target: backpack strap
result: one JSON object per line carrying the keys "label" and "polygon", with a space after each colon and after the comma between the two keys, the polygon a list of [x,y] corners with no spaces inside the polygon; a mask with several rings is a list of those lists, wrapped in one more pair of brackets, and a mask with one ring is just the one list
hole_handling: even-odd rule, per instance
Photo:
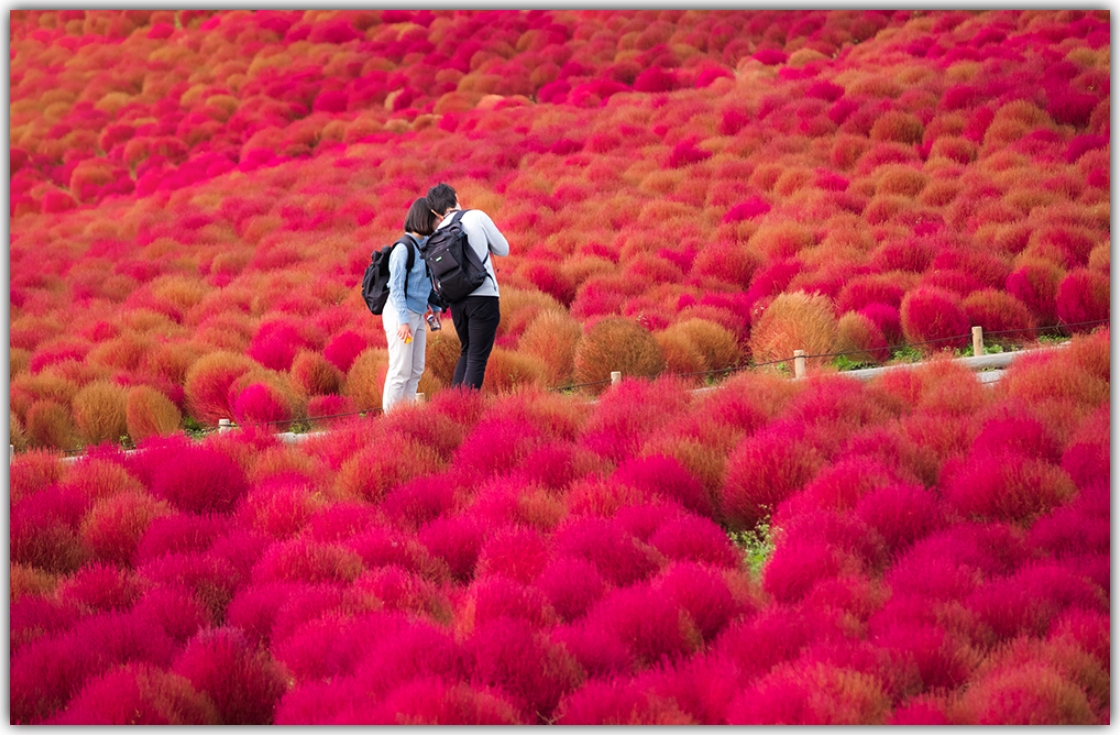
{"label": "backpack strap", "polygon": [[[489,271],[485,268],[485,264],[489,258],[489,244],[488,242],[486,255],[484,257],[479,263],[480,268],[483,272],[485,277],[491,277]],[[451,220],[451,224],[457,224],[464,214],[470,210],[458,210]],[[469,258],[475,255],[475,260],[478,260],[472,248],[466,248],[466,256]]]}
{"label": "backpack strap", "polygon": [[404,296],[407,300],[408,274],[414,265],[415,259],[416,246],[414,243],[414,238],[409,234],[405,232],[405,236],[397,240],[394,244],[394,249],[396,245],[404,244],[407,248],[406,274],[404,280]]}
{"label": "backpack strap", "polygon": [[410,233],[405,233],[405,236],[398,240],[396,244],[406,244],[408,251],[406,266],[406,271],[410,271],[414,265],[415,261],[416,250],[418,246],[418,242]]}

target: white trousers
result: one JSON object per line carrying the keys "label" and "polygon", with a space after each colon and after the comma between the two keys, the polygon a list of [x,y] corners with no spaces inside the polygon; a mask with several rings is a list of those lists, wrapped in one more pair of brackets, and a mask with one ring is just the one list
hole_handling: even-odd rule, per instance
{"label": "white trousers", "polygon": [[383,390],[382,409],[387,413],[396,403],[403,401],[415,402],[418,384],[425,368],[426,323],[422,314],[407,312],[414,340],[406,345],[397,334],[399,324],[398,315],[395,309],[388,307],[382,313],[383,326],[387,335],[389,364]]}

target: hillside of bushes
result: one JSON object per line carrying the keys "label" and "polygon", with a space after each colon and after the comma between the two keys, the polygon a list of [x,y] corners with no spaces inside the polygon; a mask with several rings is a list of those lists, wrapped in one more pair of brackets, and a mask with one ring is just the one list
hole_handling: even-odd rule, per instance
{"label": "hillside of bushes", "polygon": [[[19,724],[1107,724],[1110,720],[1110,44],[1108,11],[50,11],[12,10],[10,80],[10,723]],[[497,265],[503,320],[481,393],[448,388],[459,345],[449,328],[430,339],[422,402],[379,414],[387,338],[357,290],[371,251],[397,239],[409,203],[441,180],[493,217],[512,245]],[[969,352],[974,325],[993,350],[1064,344],[1020,356],[994,385],[948,358]],[[858,382],[841,369],[919,357],[923,364]],[[797,348],[811,355],[808,378],[791,381],[788,360]],[[292,427],[314,430],[289,443],[277,436]]]}

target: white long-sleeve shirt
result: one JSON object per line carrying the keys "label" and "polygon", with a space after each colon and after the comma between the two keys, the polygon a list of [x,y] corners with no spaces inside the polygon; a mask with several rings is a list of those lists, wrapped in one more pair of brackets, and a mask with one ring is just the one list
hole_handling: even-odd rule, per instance
{"label": "white long-sleeve shirt", "polygon": [[[487,257],[488,253],[503,257],[509,255],[509,243],[490,217],[481,210],[470,209],[465,211],[460,221],[469,243],[479,260],[484,266],[489,276],[485,281],[468,296],[499,296],[499,289],[491,257]],[[456,212],[449,212],[436,229],[448,226]]]}

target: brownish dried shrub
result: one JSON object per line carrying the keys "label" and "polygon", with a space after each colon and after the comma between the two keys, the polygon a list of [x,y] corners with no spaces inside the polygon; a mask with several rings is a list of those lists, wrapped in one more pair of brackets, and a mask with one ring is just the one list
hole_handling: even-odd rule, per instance
{"label": "brownish dried shrub", "polygon": [[361,410],[380,409],[385,378],[388,366],[388,350],[381,348],[367,348],[355,360],[348,373],[342,389],[343,395],[349,396]]}
{"label": "brownish dried shrub", "polygon": [[177,431],[182,420],[182,415],[179,409],[168,397],[158,390],[149,386],[141,385],[132,387],[128,392],[126,407],[126,420],[129,436],[137,442],[152,436],[167,436]]}
{"label": "brownish dried shrub", "polygon": [[10,422],[9,426],[10,442],[16,451],[26,450],[29,445],[29,439],[25,430],[23,423],[15,411],[10,411]]}
{"label": "brownish dried shrub", "polygon": [[543,388],[547,387],[547,368],[543,361],[532,355],[495,347],[490,356],[484,377],[483,388],[487,393],[506,393],[521,387],[532,386]]}
{"label": "brownish dried shrub", "polygon": [[542,362],[545,367],[546,381],[551,388],[569,383],[574,369],[575,353],[582,334],[582,327],[567,311],[560,309],[549,309],[539,313],[524,331],[518,344],[519,351],[536,358]]}
{"label": "brownish dried shrub", "polygon": [[855,363],[880,363],[890,358],[887,342],[878,326],[867,316],[858,312],[847,312],[837,322],[836,340],[832,350],[837,353],[844,353],[848,360]]}
{"label": "brownish dried shrub", "polygon": [[692,342],[703,359],[704,370],[721,370],[735,365],[740,361],[741,355],[736,337],[730,330],[709,320],[700,318],[689,318],[671,325],[664,331],[681,335]]}
{"label": "brownish dried shrub", "polygon": [[665,369],[665,361],[657,341],[649,331],[636,321],[620,317],[606,317],[596,322],[582,337],[576,351],[574,365],[574,376],[577,383],[599,383],[586,388],[595,395],[606,389],[612,371],[618,371],[627,376],[655,377]]}
{"label": "brownish dried shrub", "polygon": [[309,395],[323,395],[337,393],[343,381],[343,374],[319,352],[308,350],[301,350],[293,360],[290,372],[293,383]]}
{"label": "brownish dried shrub", "polygon": [[701,378],[697,373],[702,373],[705,369],[705,360],[697,347],[688,336],[679,331],[665,330],[654,334],[666,363],[666,370],[672,373],[683,376],[689,376],[688,383],[698,383]]}
{"label": "brownish dried shrub", "polygon": [[98,444],[106,441],[115,442],[128,433],[127,416],[128,391],[124,387],[108,381],[99,380],[91,383],[81,389],[72,400],[72,405],[74,421],[79,431],[86,441],[91,444]]}
{"label": "brownish dried shrub", "polygon": [[443,321],[444,326],[440,331],[428,334],[426,345],[425,372],[421,380],[421,385],[427,385],[429,381],[442,388],[450,386],[459,357],[461,349],[461,345],[456,331],[449,318],[445,317]]}
{"label": "brownish dried shrub", "polygon": [[26,417],[26,431],[30,446],[34,448],[50,448],[63,450],[76,449],[79,443],[78,431],[74,424],[71,412],[67,407],[55,401],[44,399],[35,402],[28,411]]}
{"label": "brownish dried shrub", "polygon": [[[751,353],[755,363],[789,360],[786,364],[789,372],[793,371],[792,358],[795,350],[803,350],[808,355],[829,353],[835,341],[837,322],[831,300],[826,296],[798,291],[779,295],[766,309],[752,330],[750,342]],[[828,357],[808,361],[808,365],[819,366],[827,363]]]}

